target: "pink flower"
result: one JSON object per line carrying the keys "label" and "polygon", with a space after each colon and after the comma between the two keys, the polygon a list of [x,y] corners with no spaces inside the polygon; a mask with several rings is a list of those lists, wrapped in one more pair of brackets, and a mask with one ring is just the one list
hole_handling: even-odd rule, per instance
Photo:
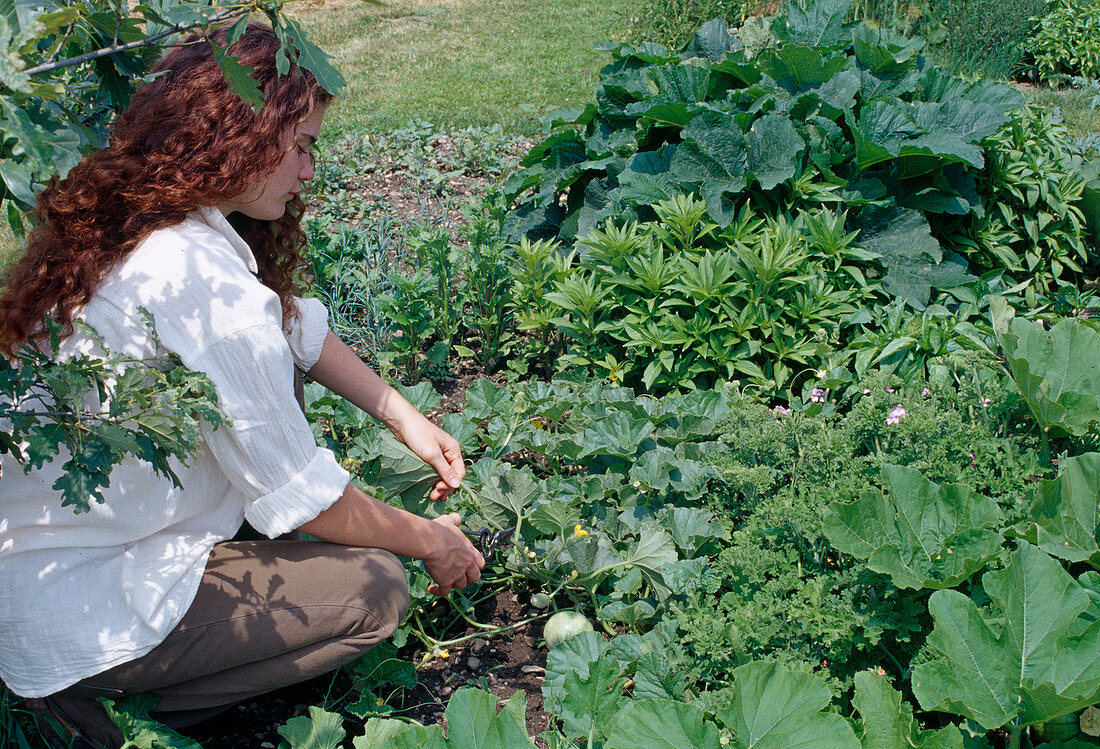
{"label": "pink flower", "polygon": [[986,397],[979,398],[980,405],[984,408],[989,406],[992,402],[990,398]]}
{"label": "pink flower", "polygon": [[779,417],[790,413],[792,409],[779,405],[771,409],[771,412],[773,416]]}
{"label": "pink flower", "polygon": [[897,424],[908,414],[901,404],[897,404],[889,413],[886,419],[887,424]]}
{"label": "pink flower", "polygon": [[872,391],[868,388],[864,388],[862,392],[863,395],[870,395]]}
{"label": "pink flower", "polygon": [[926,398],[930,396],[931,396],[932,392],[929,387],[926,387],[922,389],[921,396]]}
{"label": "pink flower", "polygon": [[811,392],[811,396],[810,401],[816,403],[825,403],[826,390],[822,388],[813,388]]}
{"label": "pink flower", "polygon": [[885,387],[885,392],[889,394],[893,394],[895,392],[894,388],[888,387],[886,389]]}

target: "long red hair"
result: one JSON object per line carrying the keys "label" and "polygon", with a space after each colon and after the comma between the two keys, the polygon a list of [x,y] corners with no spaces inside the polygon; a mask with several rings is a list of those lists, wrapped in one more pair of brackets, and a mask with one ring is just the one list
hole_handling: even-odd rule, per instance
{"label": "long red hair", "polygon": [[[157,77],[134,93],[129,107],[115,121],[107,147],[85,157],[63,180],[56,180],[38,195],[36,215],[40,225],[29,234],[26,250],[11,272],[0,299],[0,352],[10,354],[22,343],[43,336],[45,319],[49,316],[70,330],[74,315],[90,300],[100,281],[152,231],[179,223],[198,206],[216,206],[234,198],[272,172],[291,144],[288,138],[298,123],[332,98],[308,71],[295,66],[281,76],[276,69],[277,38],[269,27],[253,22],[228,52],[250,67],[264,94],[264,105],[258,114],[230,90],[207,42],[194,36],[168,52],[153,70]],[[261,221],[234,214],[230,221],[252,248],[258,263],[260,281],[280,295],[285,325],[297,314],[292,299],[300,277],[305,237],[300,225],[303,203],[296,197],[278,221]],[[213,40],[225,46],[227,29],[214,33]]]}

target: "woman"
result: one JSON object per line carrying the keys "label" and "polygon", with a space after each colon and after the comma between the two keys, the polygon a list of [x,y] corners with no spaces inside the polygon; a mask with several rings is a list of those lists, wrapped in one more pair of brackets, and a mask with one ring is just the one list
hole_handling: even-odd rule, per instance
{"label": "woman", "polygon": [[[152,312],[160,344],[211,378],[232,425],[214,430],[204,423],[202,448],[188,466],[174,466],[183,486],[178,490],[135,457],[115,468],[104,501],[80,516],[62,508],[52,485],[67,455],[27,474],[13,462],[0,463],[0,675],[13,691],[31,699],[92,742],[111,747],[121,739],[97,699],[150,691],[160,698],[155,716],[174,727],[186,726],[251,696],[333,670],[389,636],[404,616],[408,601],[404,570],[396,555],[422,559],[439,596],[478,580],[485,561],[460,531],[457,514],[428,520],[383,504],[358,491],[330,452],[317,447],[293,394],[294,367],[376,416],[441,475],[431,497],[441,500],[458,486],[466,472],[457,442],[421,415],[328,331],[322,305],[293,296],[303,248],[300,190],[312,176],[311,151],[330,97],[307,71],[295,67],[281,76],[276,69],[277,40],[269,28],[253,24],[229,51],[252,69],[266,96],[257,115],[228,89],[208,44],[195,38],[168,53],[116,123],[108,147],[89,156],[38,199],[40,221],[0,300],[0,353],[41,336],[47,315],[67,326],[79,315],[111,350],[144,358],[158,354],[141,310]],[[326,542],[230,542],[244,521],[271,538],[299,529]],[[95,352],[97,342],[76,328],[63,340],[62,353]]]}

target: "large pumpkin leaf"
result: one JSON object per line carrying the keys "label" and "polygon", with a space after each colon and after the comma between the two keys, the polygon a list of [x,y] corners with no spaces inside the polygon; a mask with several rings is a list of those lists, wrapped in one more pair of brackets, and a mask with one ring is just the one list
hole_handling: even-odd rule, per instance
{"label": "large pumpkin leaf", "polygon": [[839,715],[825,711],[831,699],[830,690],[817,675],[795,672],[775,662],[757,661],[739,667],[733,671],[734,697],[732,704],[719,710],[718,717],[735,735],[735,741],[730,745],[744,749],[797,749],[801,747],[820,749],[860,749],[860,743],[848,722]]}
{"label": "large pumpkin leaf", "polygon": [[854,502],[829,506],[824,513],[823,532],[836,549],[865,560],[871,569],[888,575],[898,588],[944,588],[957,586],[999,554],[1002,542],[999,530],[1002,517],[996,502],[959,485],[938,485],[928,480],[918,470],[887,464],[882,467],[882,478],[889,491],[888,496],[873,490]]}
{"label": "large pumpkin leaf", "polygon": [[883,288],[889,294],[907,302],[920,311],[926,307],[933,288],[945,289],[960,286],[974,279],[966,271],[966,263],[961,257],[950,255],[945,258],[938,242],[931,234],[928,221],[919,211],[894,207],[883,209],[864,209],[858,239],[864,249],[878,254],[886,270],[883,280]]}
{"label": "large pumpkin leaf", "polygon": [[922,731],[914,719],[912,707],[887,681],[885,676],[867,671],[855,674],[855,695],[851,703],[860,716],[857,727],[863,749],[900,749],[913,746],[917,749],[963,749],[963,735],[954,725],[935,730]]}
{"label": "large pumpkin leaf", "polygon": [[663,567],[678,560],[678,556],[673,538],[664,530],[652,524],[647,524],[640,530],[638,540],[625,555],[625,563],[628,568],[638,570],[660,596],[667,596],[668,592],[662,576]]}
{"label": "large pumpkin leaf", "polygon": [[842,47],[850,41],[850,33],[844,19],[852,5],[853,0],[793,0],[787,4],[787,15],[778,17],[772,28],[775,37],[791,42],[814,47]]}
{"label": "large pumpkin leaf", "polygon": [[796,93],[826,82],[848,66],[848,57],[841,52],[829,52],[816,48],[793,44],[788,44],[781,47],[766,50],[757,57],[757,64],[761,72],[766,74],[782,87],[792,93]]}
{"label": "large pumpkin leaf", "polygon": [[855,139],[857,163],[862,169],[895,158],[911,156],[938,156],[938,163],[964,161],[978,168],[984,167],[984,156],[978,140],[993,132],[1005,122],[1005,116],[997,111],[984,109],[968,101],[955,99],[948,103],[905,102],[899,99],[873,101],[862,108],[855,122],[848,118]]}
{"label": "large pumpkin leaf", "polygon": [[619,195],[625,201],[636,204],[655,204],[678,195],[683,190],[672,167],[675,151],[679,150],[679,146],[671,145],[655,151],[640,152],[630,159],[626,168],[618,176],[620,188]]}
{"label": "large pumpkin leaf", "polygon": [[638,448],[655,430],[650,420],[635,419],[625,413],[617,411],[588,425],[581,436],[581,451],[577,459],[591,458],[604,455],[631,459],[636,453]]}
{"label": "large pumpkin leaf", "polygon": [[913,669],[913,691],[922,707],[966,716],[990,731],[1014,720],[1023,725],[1038,724],[1092,704],[1100,698],[1100,624],[1092,617],[1081,616],[1089,606],[1089,594],[1052,558],[1031,544],[1021,543],[1005,569],[986,573],[982,584],[993,606],[988,619],[973,600],[956,591],[942,590],[932,594],[928,606],[936,624],[926,643],[934,656]]}
{"label": "large pumpkin leaf", "polygon": [[607,655],[611,646],[602,636],[595,632],[581,632],[552,649],[547,656],[544,680],[542,690],[548,705],[557,705],[565,696],[565,679],[568,674],[575,674],[583,679],[588,679],[591,666],[604,657],[614,657]]}
{"label": "large pumpkin leaf", "polygon": [[509,467],[506,471],[492,477],[477,494],[479,512],[484,520],[496,529],[515,526],[520,519],[528,516],[534,503],[542,496],[543,490],[541,485],[529,470]]}
{"label": "large pumpkin leaf", "polygon": [[395,719],[383,718],[371,718],[366,722],[364,735],[356,737],[353,741],[353,749],[444,749],[446,745],[442,730],[436,726],[426,727],[422,725]]}
{"label": "large pumpkin leaf", "polygon": [[472,688],[461,688],[450,699],[445,713],[447,732],[445,739],[441,728],[434,726],[429,727],[391,719],[371,719],[365,726],[366,734],[353,740],[354,749],[522,749],[535,746],[527,735],[525,725],[526,704],[522,694],[513,695],[501,711],[497,713],[498,697],[481,690]]}
{"label": "large pumpkin leaf", "polygon": [[713,19],[705,24],[695,32],[693,39],[680,54],[682,58],[704,57],[714,62],[719,61],[728,52],[741,47],[741,42],[731,34],[725,18],[718,17]]}
{"label": "large pumpkin leaf", "polygon": [[439,479],[438,473],[386,429],[369,429],[359,434],[353,447],[362,450],[364,455],[380,455],[380,461],[377,475],[364,474],[363,479],[368,483],[383,489],[387,497],[400,498],[404,506],[411,511],[422,511],[428,509],[429,502],[426,498],[428,491]]}
{"label": "large pumpkin leaf", "polygon": [[924,47],[925,41],[919,38],[906,38],[887,29],[864,25],[856,28],[853,33],[853,54],[861,65],[876,74],[892,76],[907,72],[915,68],[920,50]]}
{"label": "large pumpkin leaf", "polygon": [[518,749],[535,746],[527,735],[525,725],[525,701],[522,694],[513,694],[504,709],[497,713],[498,698],[490,693],[474,688],[463,688],[455,692],[449,700],[445,715],[447,726],[447,749]]}
{"label": "large pumpkin leaf", "polygon": [[1005,354],[1005,364],[1018,389],[1041,428],[1080,436],[1086,433],[1090,424],[1100,418],[1100,332],[1088,324],[1069,318],[1062,320],[1047,332],[1041,322],[1015,318],[1007,304],[998,297],[990,303],[997,340]]}
{"label": "large pumpkin leaf", "polygon": [[1100,570],[1100,545],[1097,540],[1100,530],[1100,454],[1090,453],[1071,458],[1061,463],[1058,478],[1041,483],[1027,521],[1018,525],[1014,532],[1054,556],[1074,562],[1086,561]]}
{"label": "large pumpkin leaf", "polygon": [[591,664],[583,676],[574,671],[565,674],[561,694],[553,703],[562,722],[562,730],[569,737],[586,737],[596,730],[601,730],[619,710],[623,701],[623,687],[625,682],[619,662],[614,657],[603,657]]}
{"label": "large pumpkin leaf", "polygon": [[710,74],[709,65],[689,64],[677,64],[648,68],[647,79],[656,91],[651,97],[626,107],[626,114],[639,115],[657,105],[672,104],[695,103],[703,101],[707,93]]}
{"label": "large pumpkin leaf", "polygon": [[720,745],[717,727],[705,721],[705,715],[702,710],[690,704],[664,699],[641,699],[629,703],[616,714],[609,726],[605,749],[637,749],[641,747],[656,749],[718,749]]}
{"label": "large pumpkin leaf", "polygon": [[769,190],[781,183],[794,177],[798,172],[806,143],[798,133],[788,118],[778,115],[765,115],[754,122],[745,138],[748,148],[748,169],[764,189]]}
{"label": "large pumpkin leaf", "polygon": [[294,717],[278,729],[278,733],[288,740],[291,749],[335,749],[340,746],[345,736],[342,717],[336,713],[327,711],[312,705],[309,709],[309,717],[303,716]]}

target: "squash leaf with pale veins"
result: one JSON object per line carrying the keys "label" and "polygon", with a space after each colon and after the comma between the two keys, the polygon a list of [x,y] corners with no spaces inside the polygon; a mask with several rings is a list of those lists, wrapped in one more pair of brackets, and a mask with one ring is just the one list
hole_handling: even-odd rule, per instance
{"label": "squash leaf with pale veins", "polygon": [[1100,332],[1088,324],[1075,319],[1064,319],[1047,331],[1041,322],[1016,318],[1004,300],[996,297],[990,301],[996,335],[1005,356],[1005,364],[1020,393],[1041,428],[1081,436],[1087,432],[1090,424],[1100,419]]}
{"label": "squash leaf with pale veins", "polygon": [[992,608],[985,613],[974,600],[956,591],[943,590],[933,593],[928,604],[935,623],[926,645],[933,657],[913,668],[913,692],[923,708],[963,715],[990,731],[1011,722],[1018,727],[1042,723],[1100,701],[1100,623],[1086,611],[1090,608],[1090,593],[1064,570],[1059,562],[1031,544],[1021,543],[1004,569],[986,573],[982,582]]}
{"label": "squash leaf with pale veins", "polygon": [[959,485],[936,485],[914,469],[887,464],[882,467],[883,482],[889,489],[889,496],[873,490],[854,502],[829,506],[825,511],[823,532],[836,549],[866,561],[871,569],[888,575],[898,588],[948,588],[960,584],[1001,552],[1002,541],[999,531],[1002,516],[996,502]]}
{"label": "squash leaf with pale veins", "polygon": [[1040,484],[1027,521],[1019,524],[1011,533],[1027,540],[1052,555],[1073,562],[1085,561],[1100,570],[1100,545],[1097,540],[1100,529],[1100,454],[1089,453],[1066,460],[1061,464],[1058,477]]}
{"label": "squash leaf with pale veins", "polygon": [[937,730],[921,730],[914,719],[912,706],[902,698],[901,694],[890,686],[885,676],[868,671],[855,674],[855,693],[852,704],[859,716],[857,727],[863,749],[900,749],[904,747],[914,747],[918,749],[963,749],[963,735],[954,724]]}
{"label": "squash leaf with pale veins", "polygon": [[734,701],[718,711],[718,717],[736,736],[730,745],[742,749],[860,749],[860,743],[848,722],[841,716],[826,710],[831,698],[830,690],[818,676],[793,671],[775,662],[757,661],[739,667],[733,671]]}

